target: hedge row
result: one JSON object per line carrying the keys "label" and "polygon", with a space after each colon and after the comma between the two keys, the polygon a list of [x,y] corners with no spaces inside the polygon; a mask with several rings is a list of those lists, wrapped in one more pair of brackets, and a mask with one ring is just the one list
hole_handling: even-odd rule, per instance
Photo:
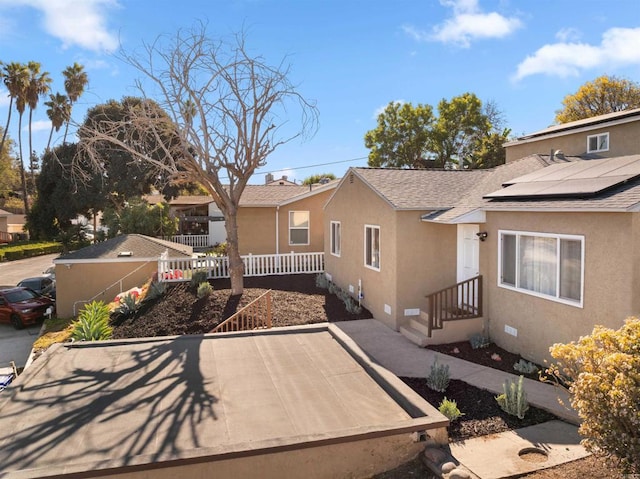
{"label": "hedge row", "polygon": [[48,254],[59,253],[63,251],[63,247],[62,244],[54,242],[43,242],[41,243],[29,243],[0,247],[0,261],[11,261]]}

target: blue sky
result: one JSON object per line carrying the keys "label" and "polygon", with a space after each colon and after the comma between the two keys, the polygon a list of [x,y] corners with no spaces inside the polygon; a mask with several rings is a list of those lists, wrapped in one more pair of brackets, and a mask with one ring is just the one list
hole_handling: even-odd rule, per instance
{"label": "blue sky", "polygon": [[[249,47],[276,64],[286,56],[291,66],[291,78],[305,97],[316,101],[320,114],[320,128],[314,137],[303,143],[295,141],[274,151],[262,173],[269,171],[301,180],[313,173],[332,172],[340,177],[349,166],[365,166],[367,151],[362,142],[365,132],[375,127],[376,114],[392,100],[437,105],[439,100],[472,91],[484,101],[493,100],[504,113],[507,125],[517,136],[550,126],[565,94],[575,92],[580,85],[603,74],[616,75],[640,82],[640,11],[635,0],[497,0],[312,0],[181,0],[0,0],[0,61],[39,61],[54,79],[51,90],[64,92],[62,70],[76,61],[84,65],[89,76],[89,87],[74,109],[73,119],[81,122],[87,108],[107,100],[137,93],[133,86],[138,74],[112,55],[120,45],[129,53],[162,34],[171,34],[200,20],[208,21],[208,32],[213,36],[246,30]],[[43,104],[34,113],[36,150],[43,151],[50,127]],[[0,124],[5,125],[8,103],[5,90],[0,90]],[[262,183],[265,175],[257,174],[251,182]],[[8,131],[16,139],[16,123]]]}

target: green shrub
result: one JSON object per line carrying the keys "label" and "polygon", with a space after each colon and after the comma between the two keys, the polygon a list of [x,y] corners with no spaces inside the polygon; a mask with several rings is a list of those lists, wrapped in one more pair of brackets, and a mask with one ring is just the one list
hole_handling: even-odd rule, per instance
{"label": "green shrub", "polygon": [[315,282],[316,287],[323,289],[328,289],[330,283],[328,279],[324,273],[318,273],[320,274],[316,275]]}
{"label": "green shrub", "polygon": [[328,287],[328,291],[330,294],[334,294],[337,295],[341,290],[335,283],[331,282],[329,282]]}
{"label": "green shrub", "polygon": [[447,388],[449,384],[450,380],[449,367],[448,365],[443,365],[438,363],[438,357],[436,354],[433,365],[431,365],[430,372],[426,379],[428,387],[433,390],[439,392],[444,392]]}
{"label": "green shrub", "polygon": [[464,414],[459,409],[456,402],[457,401],[449,400],[445,397],[438,407],[439,412],[446,416],[450,421],[455,421]]}
{"label": "green shrub", "polygon": [[200,299],[204,297],[209,296],[213,292],[213,288],[210,283],[209,284],[206,280],[198,285],[197,292],[197,297]]}
{"label": "green shrub", "polygon": [[101,301],[93,301],[85,306],[80,313],[78,319],[72,323],[73,327],[71,334],[72,339],[76,341],[93,341],[110,339],[112,335],[112,328],[108,325],[109,317],[109,307]]}
{"label": "green shrub", "polygon": [[516,416],[520,419],[523,419],[529,407],[526,392],[523,386],[523,381],[524,377],[520,375],[518,383],[515,383],[508,379],[503,385],[504,393],[496,397],[496,400],[502,409],[510,415]]}
{"label": "green shrub", "polygon": [[489,338],[486,336],[482,334],[478,333],[471,336],[469,340],[471,345],[472,349],[476,349],[485,348],[489,346],[490,342]]}
{"label": "green shrub", "polygon": [[519,373],[526,374],[532,374],[538,371],[538,367],[533,363],[528,361],[521,359],[513,365],[514,370],[518,371]]}
{"label": "green shrub", "polygon": [[137,301],[137,297],[132,294],[127,294],[126,296],[122,297],[120,301],[120,305],[115,309],[115,312],[125,317],[131,316],[139,308],[139,304]]}
{"label": "green shrub", "polygon": [[345,306],[346,311],[351,314],[357,315],[361,313],[362,311],[362,307],[351,297],[347,295],[346,298],[343,299]]}
{"label": "green shrub", "polygon": [[584,438],[583,443],[589,451],[601,451],[619,459],[627,472],[640,473],[640,318],[628,318],[620,329],[616,330],[596,326],[590,335],[581,337],[578,341],[567,344],[555,344],[550,350],[552,357],[560,362],[547,370],[559,382],[564,379],[569,385],[569,391],[572,404],[582,419],[579,431]]}
{"label": "green shrub", "polygon": [[191,287],[198,288],[203,282],[207,282],[208,278],[207,271],[203,269],[193,270],[190,282]]}
{"label": "green shrub", "polygon": [[164,295],[166,291],[166,284],[162,282],[154,281],[149,285],[149,287],[145,300],[153,300],[158,298]]}

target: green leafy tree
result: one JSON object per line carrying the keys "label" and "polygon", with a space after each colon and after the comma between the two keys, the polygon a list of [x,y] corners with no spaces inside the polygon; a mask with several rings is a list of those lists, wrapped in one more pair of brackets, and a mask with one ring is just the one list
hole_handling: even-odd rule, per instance
{"label": "green leafy tree", "polygon": [[[11,207],[6,204],[11,204],[12,200],[17,199],[17,193],[20,189],[20,174],[18,165],[15,157],[12,153],[13,143],[10,136],[7,136],[2,149],[0,149],[0,208],[6,209]],[[0,126],[0,132],[3,130]]]}
{"label": "green leafy tree", "polygon": [[[170,119],[157,103],[151,100],[125,96],[121,101],[111,100],[104,104],[97,105],[89,110],[80,134],[82,142],[88,142],[86,132],[95,131],[113,136],[122,146],[106,140],[92,142],[93,154],[99,158],[103,181],[103,190],[118,214],[122,210],[129,199],[150,193],[153,185],[162,182],[162,176],[154,164],[163,164],[165,152],[161,142],[171,145],[175,141],[175,133]],[[138,115],[148,115],[158,122],[163,124],[158,136],[147,134],[138,134],[130,128]],[[134,143],[144,151],[148,152],[150,161],[139,161],[128,148],[129,143]],[[94,173],[90,170],[85,173],[91,178]],[[159,186],[164,187],[167,182]]]}
{"label": "green leafy tree", "polygon": [[447,168],[457,167],[468,168],[488,168],[504,163],[505,157],[501,141],[507,138],[509,131],[503,127],[502,113],[493,102],[483,103],[475,94],[465,93],[450,100],[442,99],[438,105],[438,117],[434,116],[432,106],[419,104],[416,108],[409,103],[391,102],[378,117],[377,127],[365,134],[365,146],[370,149],[368,165],[375,167],[389,167],[422,168],[426,167]]}
{"label": "green leafy tree", "polygon": [[79,163],[84,163],[84,168],[89,168],[88,164],[82,160],[76,144],[67,143],[45,152],[42,158],[42,167],[36,182],[37,194],[33,207],[27,216],[28,225],[33,237],[40,239],[52,240],[64,232],[76,237],[78,232],[73,227],[71,221],[79,215],[89,216],[91,212],[101,210],[106,202],[105,196],[102,190],[102,179],[97,175],[84,182],[75,181],[72,169],[80,166]]}
{"label": "green leafy tree", "polygon": [[113,237],[119,234],[129,234],[134,233],[157,237],[168,236],[176,234],[178,227],[178,219],[169,217],[169,209],[167,203],[162,203],[155,205],[151,205],[142,199],[138,198],[134,198],[128,202],[120,212],[116,211],[112,206],[108,206],[103,213],[102,223],[109,228],[109,236]]}
{"label": "green leafy tree", "polygon": [[311,185],[319,183],[320,181],[325,179],[334,180],[336,179],[336,176],[332,173],[325,173],[321,174],[317,174],[311,175],[303,180],[302,184],[305,185]]}
{"label": "green leafy tree", "polygon": [[88,83],[88,77],[83,66],[75,62],[73,65],[66,68],[63,72],[65,89],[69,103],[69,114],[67,119],[63,141],[63,143],[66,142],[71,115],[72,108],[84,91]]}
{"label": "green leafy tree", "polygon": [[435,155],[437,165],[442,167],[451,166],[456,163],[459,168],[469,164],[470,159],[484,138],[490,131],[492,126],[488,117],[484,112],[482,102],[475,94],[467,93],[448,100],[444,99],[438,103],[438,118],[433,129],[433,151]]}
{"label": "green leafy tree", "polygon": [[376,128],[367,132],[364,138],[365,146],[371,150],[368,156],[368,165],[372,167],[406,167],[415,168],[424,167],[429,153],[433,148],[431,132],[435,121],[432,106],[419,104],[415,107],[410,103],[391,102],[378,116]]}
{"label": "green leafy tree", "polygon": [[[252,55],[246,46],[244,34],[238,34],[231,41],[210,39],[203,24],[192,29],[179,31],[175,37],[160,39],[145,47],[144,56],[123,54],[123,59],[139,71],[144,78],[138,83],[145,98],[156,98],[169,117],[170,122],[149,108],[138,109],[126,123],[119,121],[103,122],[97,126],[85,125],[81,134],[85,149],[91,156],[96,167],[101,169],[102,159],[98,147],[107,141],[130,153],[133,163],[151,165],[160,177],[174,183],[189,182],[198,183],[206,188],[225,218],[232,295],[242,295],[244,266],[239,252],[237,214],[241,195],[255,170],[264,166],[270,154],[281,145],[315,131],[317,116],[316,106],[304,99],[289,79],[288,67],[282,63],[273,65],[261,57]],[[146,138],[163,139],[156,143],[157,149],[150,149]],[[300,128],[295,124],[294,115],[300,113]]]}
{"label": "green leafy tree", "polygon": [[593,452],[603,452],[621,460],[627,472],[640,473],[640,318],[628,318],[618,331],[596,325],[591,335],[581,337],[578,341],[567,344],[556,344],[551,349],[551,355],[559,362],[548,370],[557,381],[563,379],[565,384],[569,384],[570,401],[582,420],[579,431],[584,438],[583,443],[587,449]]}
{"label": "green leafy tree", "polygon": [[575,93],[567,95],[562,101],[563,108],[557,111],[555,119],[557,123],[564,123],[629,109],[640,108],[640,84],[630,80],[613,76],[604,75],[582,85]]}

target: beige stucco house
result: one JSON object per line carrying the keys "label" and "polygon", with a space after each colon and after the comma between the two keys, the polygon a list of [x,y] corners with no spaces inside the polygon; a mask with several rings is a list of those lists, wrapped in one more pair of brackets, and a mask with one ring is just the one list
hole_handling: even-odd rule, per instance
{"label": "beige stucco house", "polygon": [[61,256],[53,261],[56,268],[57,295],[56,302],[57,316],[62,317],[76,316],[84,304],[93,300],[100,300],[106,303],[112,302],[118,293],[141,285],[157,273],[159,256],[166,253],[169,258],[190,258],[193,252],[192,247],[137,234],[127,234],[110,239]]}
{"label": "beige stucco house", "polygon": [[18,235],[26,235],[24,228],[26,220],[25,215],[20,214],[16,214],[0,209],[0,243],[10,242],[16,240]]}
{"label": "beige stucco house", "polygon": [[[277,180],[271,180],[263,185],[247,185],[241,197],[237,216],[240,254],[273,254],[313,252],[321,252],[324,248],[323,206],[339,182],[335,181],[313,185],[297,185],[284,178]],[[170,214],[180,219],[180,234],[173,238],[175,241],[204,240],[201,245],[206,248],[227,240],[223,221],[219,221],[223,215],[210,196],[182,196],[169,201]],[[161,195],[152,195],[145,198],[151,203],[165,201]]]}
{"label": "beige stucco house", "polygon": [[[636,240],[640,231],[640,154],[606,157],[561,155],[550,151],[546,154],[531,154],[491,170],[460,171],[351,168],[325,206],[325,273],[343,289],[361,294],[363,303],[376,317],[421,345],[465,340],[473,333],[483,332],[501,346],[538,363],[549,358],[548,348],[554,343],[571,341],[590,333],[596,324],[619,329],[626,317],[640,314],[640,252]],[[467,319],[443,320],[441,330],[429,325],[427,296],[444,289],[457,310],[477,312]],[[635,114],[636,123],[606,124],[608,147],[614,152],[618,128],[640,130],[640,115]],[[582,135],[585,146],[593,131],[568,129],[567,136]],[[471,279],[464,292],[456,284]],[[468,297],[480,297],[470,309]],[[625,153],[634,148],[632,142],[621,148]],[[636,138],[635,151],[640,153],[639,134]]]}
{"label": "beige stucco house", "polygon": [[505,144],[507,162],[522,158],[531,154],[550,154],[558,152],[567,156],[576,156],[596,158],[621,156],[640,153],[640,109],[634,109],[617,112],[553,126],[518,138]]}

